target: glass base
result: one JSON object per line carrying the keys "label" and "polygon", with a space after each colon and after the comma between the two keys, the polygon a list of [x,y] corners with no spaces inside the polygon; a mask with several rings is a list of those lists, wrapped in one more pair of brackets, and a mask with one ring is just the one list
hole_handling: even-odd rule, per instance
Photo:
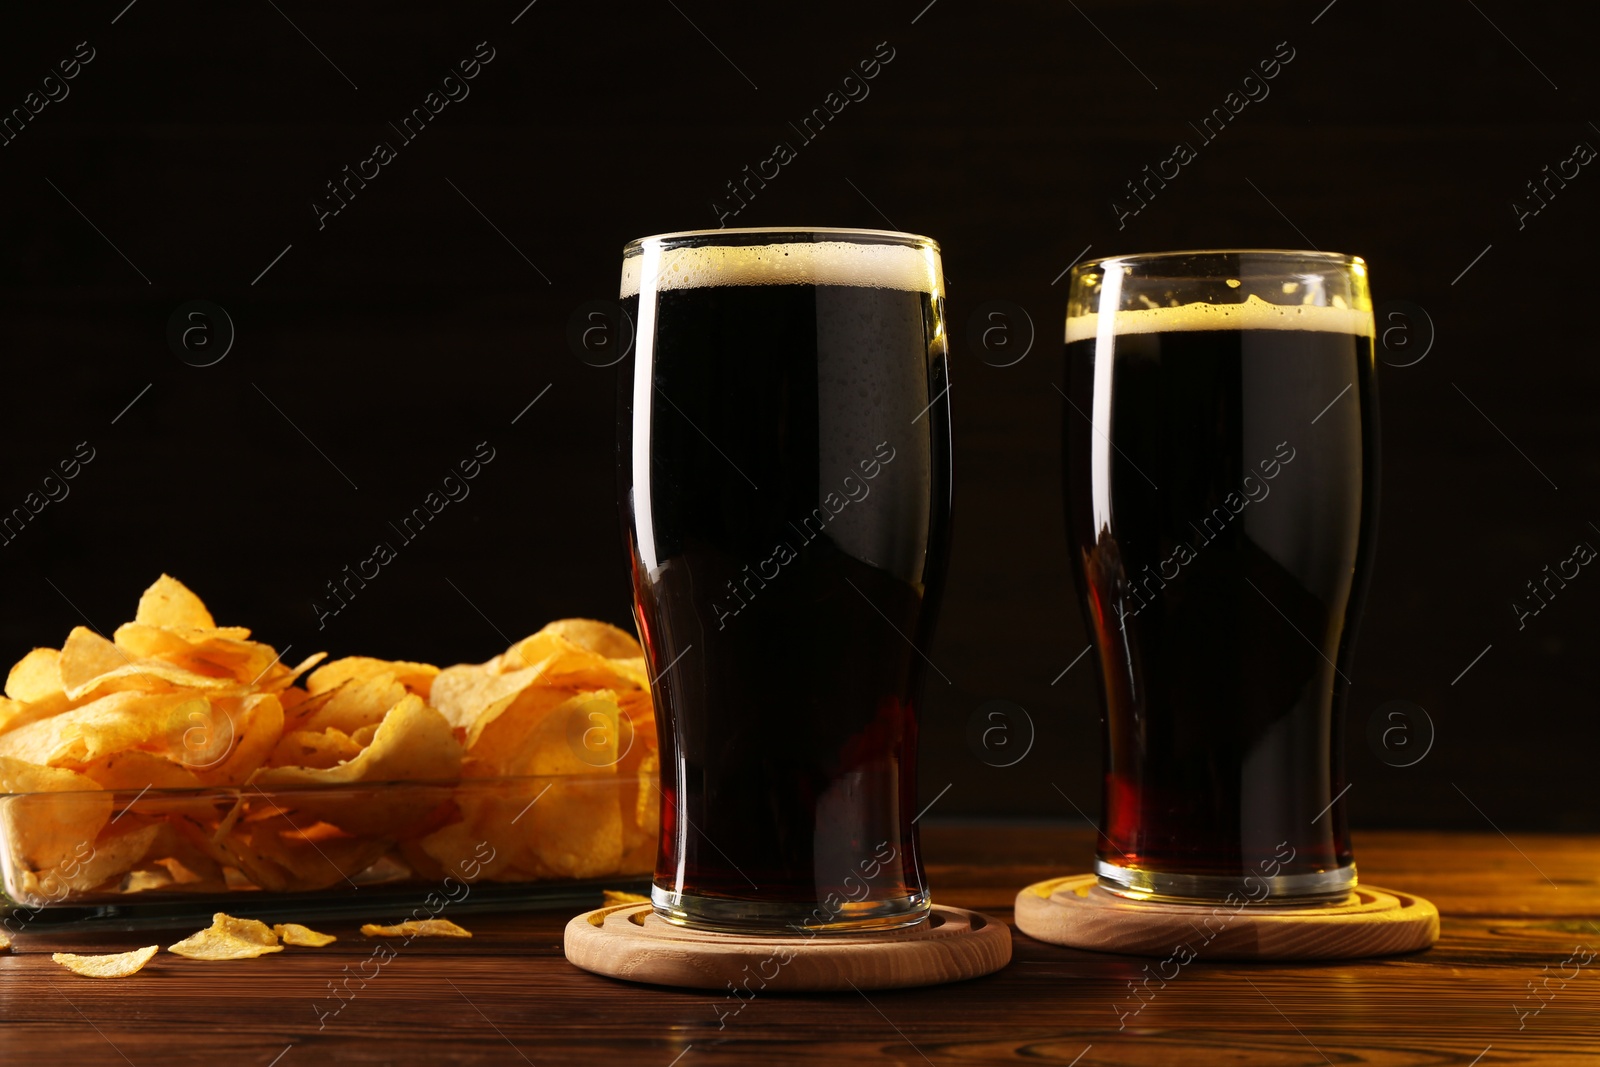
{"label": "glass base", "polygon": [[1096,861],[1095,869],[1101,888],[1132,899],[1180,903],[1212,904],[1241,901],[1258,904],[1291,905],[1343,902],[1357,885],[1357,872],[1354,864],[1317,872],[1269,877],[1255,874],[1225,875],[1201,875],[1166,873],[1145,869],[1120,866],[1101,859]]}
{"label": "glass base", "polygon": [[833,908],[825,904],[754,901],[675,892],[653,884],[650,898],[657,914],[670,923],[688,928],[757,935],[787,936],[863,932],[911,927],[927,920],[932,903],[925,890],[895,898],[848,902]]}

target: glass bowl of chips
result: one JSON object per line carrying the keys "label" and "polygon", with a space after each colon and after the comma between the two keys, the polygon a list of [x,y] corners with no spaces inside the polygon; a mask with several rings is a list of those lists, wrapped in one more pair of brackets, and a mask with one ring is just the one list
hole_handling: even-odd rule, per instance
{"label": "glass bowl of chips", "polygon": [[220,901],[293,897],[305,904],[412,895],[458,886],[481,902],[565,898],[576,888],[643,880],[654,862],[658,810],[656,734],[644,659],[631,634],[592,620],[560,620],[483,663],[453,666],[353,657],[327,662],[318,654],[291,668],[241,627],[218,627],[195,594],[165,575],[142,596],[136,617],[108,638],[79,626],[60,649],[35,649],[12,669],[0,707],[0,885],[14,910],[89,909],[121,915],[146,910],[209,910]]}

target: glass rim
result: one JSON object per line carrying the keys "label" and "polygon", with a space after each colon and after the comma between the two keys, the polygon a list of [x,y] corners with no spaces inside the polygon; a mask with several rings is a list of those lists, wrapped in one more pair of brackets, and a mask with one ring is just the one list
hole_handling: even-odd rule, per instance
{"label": "glass rim", "polygon": [[[782,238],[805,234],[835,235],[846,239],[854,237],[877,239],[870,243],[898,243],[910,247],[930,248],[937,252],[942,252],[938,241],[928,236],[904,231],[864,228],[809,226],[775,226],[771,227],[731,227],[675,231],[650,235],[631,240],[623,246],[624,258],[650,244],[664,245],[681,241],[691,241],[723,235],[754,236],[767,236]],[[772,243],[784,243],[779,239]]]}
{"label": "glass rim", "polygon": [[1131,265],[1207,256],[1255,256],[1285,260],[1294,259],[1326,262],[1331,265],[1352,267],[1358,264],[1365,268],[1365,258],[1356,254],[1310,250],[1274,248],[1210,248],[1122,254],[1099,257],[1073,265],[1072,271],[1074,275],[1092,268],[1102,268],[1114,263]]}

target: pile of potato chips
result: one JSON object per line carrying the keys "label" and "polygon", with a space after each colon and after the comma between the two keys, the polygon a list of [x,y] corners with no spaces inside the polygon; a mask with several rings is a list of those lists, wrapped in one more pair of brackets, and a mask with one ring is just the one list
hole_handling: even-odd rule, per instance
{"label": "pile of potato chips", "polygon": [[117,628],[111,640],[78,626],[60,649],[35,649],[11,670],[0,706],[0,795],[0,871],[7,894],[23,904],[80,903],[133,894],[201,893],[250,888],[279,892],[454,876],[462,882],[573,879],[646,872],[653,859],[657,813],[651,778],[657,770],[656,737],[645,663],[636,640],[614,626],[587,620],[559,620],[483,664],[448,667],[356,657],[327,662],[321,653],[291,667],[242,627],[218,627],[198,596],[164,575],[142,595],[134,621]]}

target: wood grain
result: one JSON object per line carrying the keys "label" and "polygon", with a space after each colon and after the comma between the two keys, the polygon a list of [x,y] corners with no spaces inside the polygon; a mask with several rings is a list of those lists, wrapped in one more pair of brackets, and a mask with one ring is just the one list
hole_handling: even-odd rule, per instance
{"label": "wood grain", "polygon": [[[1600,947],[1600,838],[1528,834],[1513,836],[1367,832],[1356,840],[1363,878],[1423,895],[1440,906],[1443,936],[1429,952],[1385,959],[1313,964],[1194,962],[1166,984],[1145,981],[1150,960],[1060,948],[1015,934],[1012,965],[989,977],[929,989],[762,996],[740,1003],[724,995],[631,986],[583,972],[562,958],[562,932],[573,912],[451,915],[475,933],[473,941],[413,941],[364,985],[356,977],[339,1012],[328,985],[361,973],[376,944],[359,937],[356,918],[327,925],[341,940],[325,949],[291,949],[259,960],[203,964],[162,953],[135,979],[106,982],[75,977],[49,961],[50,951],[111,951],[176,940],[175,931],[112,933],[88,923],[45,931],[34,924],[0,960],[0,1042],[5,1062],[179,1067],[312,1064],[489,1064],[677,1066],[830,1063],[1101,1065],[1288,1064],[1458,1065],[1595,1064],[1600,1058],[1600,958],[1573,973],[1573,946]],[[1021,886],[1090,865],[1093,845],[1088,831],[1021,824],[924,827],[924,849],[938,902],[976,908],[1003,922]]]}
{"label": "wood grain", "polygon": [[1352,959],[1417,951],[1431,946],[1439,935],[1439,915],[1432,903],[1414,895],[1363,885],[1340,905],[1249,907],[1247,900],[1230,907],[1129,900],[1100,888],[1094,875],[1076,875],[1032,884],[1017,893],[1014,920],[1019,930],[1035,939],[1068,947],[1160,957],[1164,961],[1159,973],[1180,969],[1201,955],[1214,960],[1302,960]]}
{"label": "wood grain", "polygon": [[976,912],[936,904],[927,921],[911,929],[842,935],[762,937],[686,929],[664,922],[648,905],[630,904],[598,909],[573,918],[567,925],[564,938],[566,957],[576,966],[611,977],[668,986],[734,992],[740,1001],[759,994],[924,987],[976,978],[999,970],[1012,958],[1010,929]]}

